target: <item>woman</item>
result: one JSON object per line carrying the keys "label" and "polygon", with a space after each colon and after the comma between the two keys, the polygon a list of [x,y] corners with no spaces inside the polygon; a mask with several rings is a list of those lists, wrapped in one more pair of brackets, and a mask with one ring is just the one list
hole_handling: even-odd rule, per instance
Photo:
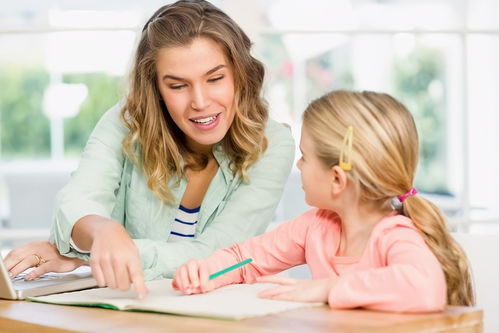
{"label": "woman", "polygon": [[5,259],[7,268],[13,276],[29,267],[38,266],[28,277],[33,278],[47,271],[67,271],[89,262],[98,285],[127,290],[132,283],[139,297],[148,293],[143,280],[172,276],[177,266],[189,259],[203,257],[215,250],[263,232],[271,218],[277,205],[294,158],[294,145],[289,129],[268,119],[268,111],[260,95],[264,74],[263,65],[251,56],[249,39],[236,23],[216,7],[205,1],[180,1],[160,8],[145,25],[136,53],[130,80],[130,89],[125,102],[107,112],[98,123],[87,144],[78,169],[67,186],[60,191],[50,242],[31,243],[11,252]]}

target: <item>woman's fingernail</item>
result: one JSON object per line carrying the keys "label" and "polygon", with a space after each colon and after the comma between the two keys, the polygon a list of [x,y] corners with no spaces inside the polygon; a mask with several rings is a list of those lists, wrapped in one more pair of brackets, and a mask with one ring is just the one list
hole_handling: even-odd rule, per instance
{"label": "woman's fingernail", "polygon": [[13,277],[13,273],[12,272],[8,272],[9,277],[12,278]]}

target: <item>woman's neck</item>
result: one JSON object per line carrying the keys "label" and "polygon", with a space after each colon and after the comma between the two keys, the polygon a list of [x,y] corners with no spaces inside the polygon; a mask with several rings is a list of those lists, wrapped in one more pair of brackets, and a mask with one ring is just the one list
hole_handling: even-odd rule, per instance
{"label": "woman's neck", "polygon": [[212,150],[214,145],[204,145],[194,141],[189,138],[187,138],[187,142],[186,143],[188,148],[192,151],[196,153],[199,153],[208,156],[212,155]]}

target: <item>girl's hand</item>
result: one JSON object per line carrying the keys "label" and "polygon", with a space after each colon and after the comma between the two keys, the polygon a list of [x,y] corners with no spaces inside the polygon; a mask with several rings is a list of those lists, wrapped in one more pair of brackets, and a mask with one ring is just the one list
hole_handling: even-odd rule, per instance
{"label": "girl's hand", "polygon": [[132,283],[139,298],[143,298],[147,295],[148,291],[145,285],[139,253],[137,248],[125,229],[119,224],[114,221],[108,219],[102,218],[99,229],[95,232],[91,247],[90,265],[92,269],[92,273],[98,284],[101,287],[107,286],[113,289],[117,289],[125,291],[129,289]]}
{"label": "girl's hand", "polygon": [[214,282],[209,280],[209,273],[207,265],[205,264],[203,260],[191,259],[176,270],[172,284],[172,288],[188,295],[208,292],[216,288]]}
{"label": "girl's hand", "polygon": [[4,260],[4,263],[8,272],[11,277],[15,277],[20,273],[31,267],[37,267],[26,276],[26,280],[32,280],[45,273],[50,272],[68,272],[73,270],[80,266],[87,264],[85,261],[77,258],[70,258],[61,255],[55,245],[47,241],[38,241],[29,243],[13,250],[8,253]]}
{"label": "girl's hand", "polygon": [[335,282],[335,278],[308,280],[301,280],[278,276],[264,276],[257,278],[257,282],[264,283],[272,283],[279,284],[279,286],[267,289],[259,293],[258,297],[276,300],[310,302],[322,302],[327,303],[329,293]]}

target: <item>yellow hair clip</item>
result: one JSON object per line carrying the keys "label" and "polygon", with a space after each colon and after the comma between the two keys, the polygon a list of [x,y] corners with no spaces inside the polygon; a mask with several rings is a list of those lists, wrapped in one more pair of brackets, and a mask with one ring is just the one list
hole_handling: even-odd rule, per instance
{"label": "yellow hair clip", "polygon": [[[339,166],[345,171],[349,171],[352,169],[351,158],[352,151],[353,131],[353,127],[349,126],[345,134],[342,147],[340,154],[339,161]],[[347,149],[346,157],[347,157],[345,160],[345,150]]]}

